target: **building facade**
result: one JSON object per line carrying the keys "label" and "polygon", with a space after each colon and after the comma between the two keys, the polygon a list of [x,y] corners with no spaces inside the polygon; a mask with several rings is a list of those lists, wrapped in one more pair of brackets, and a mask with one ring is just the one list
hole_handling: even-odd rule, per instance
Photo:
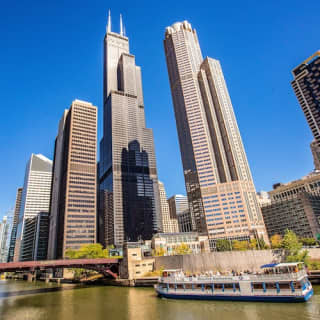
{"label": "building facade", "polygon": [[190,212],[192,217],[193,229],[209,236],[211,247],[214,248],[216,240],[223,238],[243,240],[247,240],[252,237],[262,237],[268,241],[260,208],[256,197],[256,193],[245,152],[229,95],[219,61],[211,58],[203,59],[196,32],[187,21],[176,23],[166,29],[164,43],[167,64],[180,146]]}
{"label": "building facade", "polygon": [[319,233],[320,235],[320,194],[317,196],[306,192],[302,192],[294,195],[289,198],[276,201],[274,201],[270,204],[262,207],[262,211],[266,227],[269,237],[271,237],[276,234],[282,235],[283,237],[287,229],[294,231],[298,237],[307,238],[316,238]]}
{"label": "building facade", "polygon": [[3,217],[1,222],[0,223],[0,263],[4,263],[7,262],[8,254],[8,241],[10,234],[10,219],[7,214],[6,216]]}
{"label": "building facade", "polygon": [[104,66],[103,73],[104,77],[103,98],[104,111],[103,122],[103,137],[100,144],[99,179],[100,187],[100,192],[104,193],[113,203],[99,209],[109,222],[107,227],[103,229],[109,233],[104,236],[110,245],[122,246],[127,241],[134,242],[140,240],[151,240],[153,234],[161,230],[160,204],[157,171],[152,129],[146,129],[141,77],[141,69],[135,64],[135,57],[129,52],[129,40],[124,34],[122,29],[119,34],[111,31],[111,19],[109,15],[107,30],[104,39]]}
{"label": "building facade", "polygon": [[317,143],[316,140],[313,140],[310,145],[310,148],[312,153],[314,165],[315,170],[316,170],[320,171],[320,147]]}
{"label": "building facade", "polygon": [[28,238],[29,236],[25,227],[27,220],[34,218],[41,212],[49,213],[52,177],[52,161],[40,154],[32,154],[26,168],[24,183],[21,198],[21,204],[18,221],[16,241],[14,259],[14,261],[23,261],[25,247],[24,246],[24,240]]}
{"label": "building facade", "polygon": [[13,220],[12,231],[11,231],[9,248],[8,253],[8,262],[12,262],[14,257],[15,246],[16,242],[17,228],[19,216],[19,214],[21,207],[22,188],[18,188],[17,191],[16,199],[15,203]]}
{"label": "building facade", "polygon": [[317,145],[320,147],[320,78],[320,51],[318,51],[307,59],[293,70],[292,72],[294,79],[291,83],[294,91],[297,98],[311,130]]}
{"label": "building facade", "polygon": [[209,242],[208,240],[208,236],[201,236],[194,232],[186,232],[182,233],[160,233],[153,236],[152,241],[152,249],[157,253],[161,248],[163,251],[165,256],[170,255],[177,255],[176,249],[182,245],[182,244],[187,246],[192,254],[197,254],[206,252],[210,252]]}
{"label": "building facade", "polygon": [[189,232],[193,231],[193,226],[190,211],[188,205],[188,199],[186,196],[177,194],[171,197],[168,200],[169,209],[170,213],[170,217],[173,219],[177,219],[179,232]]}
{"label": "building facade", "polygon": [[320,173],[312,173],[301,179],[284,184],[275,184],[273,190],[269,192],[270,199],[270,203],[262,206],[262,212],[269,237],[275,234],[285,235],[286,228],[292,230],[300,237],[307,238],[316,238],[318,233],[320,235]]}
{"label": "building facade", "polygon": [[69,110],[65,111],[60,121],[57,137],[55,142],[54,165],[52,191],[50,215],[50,233],[48,251],[48,259],[64,258],[65,254],[68,249],[79,249],[82,245],[95,243],[97,239],[96,233],[97,217],[97,166],[96,162],[97,142],[97,107],[88,102],[78,100],[74,100],[71,105]]}
{"label": "building facade", "polygon": [[305,192],[316,195],[320,194],[320,173],[313,172],[302,178],[288,183],[282,184],[283,183],[278,183],[273,186],[273,190],[269,191],[268,193],[270,197],[271,201],[284,200],[289,199],[298,193]]}
{"label": "building facade", "polygon": [[264,191],[261,191],[257,193],[257,196],[258,202],[261,208],[262,207],[268,205],[271,203],[271,200],[269,195],[268,192]]}
{"label": "building facade", "polygon": [[24,261],[47,260],[48,239],[49,229],[49,216],[48,212],[39,212],[36,216],[25,221],[24,232],[25,235],[23,251],[21,253],[21,260]]}
{"label": "building facade", "polygon": [[165,188],[163,183],[159,181],[160,202],[161,210],[162,230],[165,233],[175,233],[179,232],[178,222],[177,218],[170,215],[169,205],[167,199]]}

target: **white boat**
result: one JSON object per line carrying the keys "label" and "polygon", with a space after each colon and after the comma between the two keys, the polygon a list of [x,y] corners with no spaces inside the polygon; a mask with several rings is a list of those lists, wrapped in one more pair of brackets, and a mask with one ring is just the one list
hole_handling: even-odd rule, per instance
{"label": "white boat", "polygon": [[156,291],[160,297],[175,299],[216,300],[249,301],[280,302],[304,302],[310,299],[313,294],[312,286],[302,263],[289,263],[269,264],[261,266],[262,272],[258,274],[253,274],[245,273],[241,275],[214,275],[210,272],[205,275],[193,276],[185,276],[181,270],[165,270],[155,287]]}

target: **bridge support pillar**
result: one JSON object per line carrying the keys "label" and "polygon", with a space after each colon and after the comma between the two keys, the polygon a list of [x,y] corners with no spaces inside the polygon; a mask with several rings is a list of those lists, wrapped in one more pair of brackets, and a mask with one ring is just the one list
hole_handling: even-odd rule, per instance
{"label": "bridge support pillar", "polygon": [[29,282],[33,282],[33,281],[35,277],[33,272],[29,272],[27,276],[27,281]]}

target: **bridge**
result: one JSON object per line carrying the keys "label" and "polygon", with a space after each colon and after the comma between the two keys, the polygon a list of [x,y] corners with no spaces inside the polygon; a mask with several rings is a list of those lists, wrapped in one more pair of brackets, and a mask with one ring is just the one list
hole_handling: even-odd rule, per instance
{"label": "bridge", "polygon": [[42,270],[62,268],[80,268],[95,271],[102,274],[106,277],[111,277],[115,279],[118,277],[119,263],[119,259],[103,258],[99,258],[97,259],[78,259],[56,260],[32,261],[3,263],[0,263],[0,273],[7,272],[19,272],[23,271],[27,272],[31,274],[38,270]]}

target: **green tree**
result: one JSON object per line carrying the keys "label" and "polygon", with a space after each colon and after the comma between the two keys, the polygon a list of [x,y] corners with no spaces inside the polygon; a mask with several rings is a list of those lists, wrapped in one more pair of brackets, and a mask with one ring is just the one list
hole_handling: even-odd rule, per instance
{"label": "green tree", "polygon": [[175,250],[174,251],[175,254],[178,255],[184,255],[191,254],[192,252],[192,251],[187,244],[183,243],[179,244],[181,245],[176,246]]}
{"label": "green tree", "polygon": [[231,251],[232,249],[232,244],[230,240],[224,239],[219,239],[218,241],[217,239],[216,245],[217,251]]}
{"label": "green tree", "polygon": [[281,235],[277,234],[275,234],[270,238],[271,246],[273,249],[277,249],[282,247],[282,239]]}
{"label": "green tree", "polygon": [[264,239],[261,237],[262,238],[258,238],[257,241],[257,248],[260,250],[267,249],[269,248],[267,244],[266,244]]}
{"label": "green tree", "polygon": [[164,256],[166,252],[165,252],[164,248],[161,247],[155,250],[155,256]]}
{"label": "green tree", "polygon": [[103,249],[102,245],[100,244],[87,244],[89,245],[84,245],[79,248],[81,249],[76,250],[72,250],[70,249],[66,251],[66,254],[67,258],[72,259],[89,259],[104,258],[108,258],[109,254],[108,249]]}
{"label": "green tree", "polygon": [[312,246],[317,244],[317,243],[316,239],[312,238],[300,238],[300,242],[305,246]]}
{"label": "green tree", "polygon": [[282,245],[283,249],[285,249],[287,254],[290,255],[297,255],[301,249],[302,248],[302,244],[300,243],[296,234],[291,230],[287,229],[285,232],[285,233],[284,237],[282,241]]}
{"label": "green tree", "polygon": [[299,240],[295,233],[291,230],[286,229],[285,235],[282,242],[282,247],[285,249],[286,253],[286,261],[289,262],[303,262],[308,265],[309,260],[308,251],[304,249],[301,253],[302,244]]}
{"label": "green tree", "polygon": [[248,242],[246,241],[241,241],[236,240],[232,241],[232,246],[233,250],[242,251],[244,251],[248,249]]}
{"label": "green tree", "polygon": [[250,241],[248,245],[249,247],[249,249],[253,250],[258,249],[258,241],[255,239],[250,239]]}

